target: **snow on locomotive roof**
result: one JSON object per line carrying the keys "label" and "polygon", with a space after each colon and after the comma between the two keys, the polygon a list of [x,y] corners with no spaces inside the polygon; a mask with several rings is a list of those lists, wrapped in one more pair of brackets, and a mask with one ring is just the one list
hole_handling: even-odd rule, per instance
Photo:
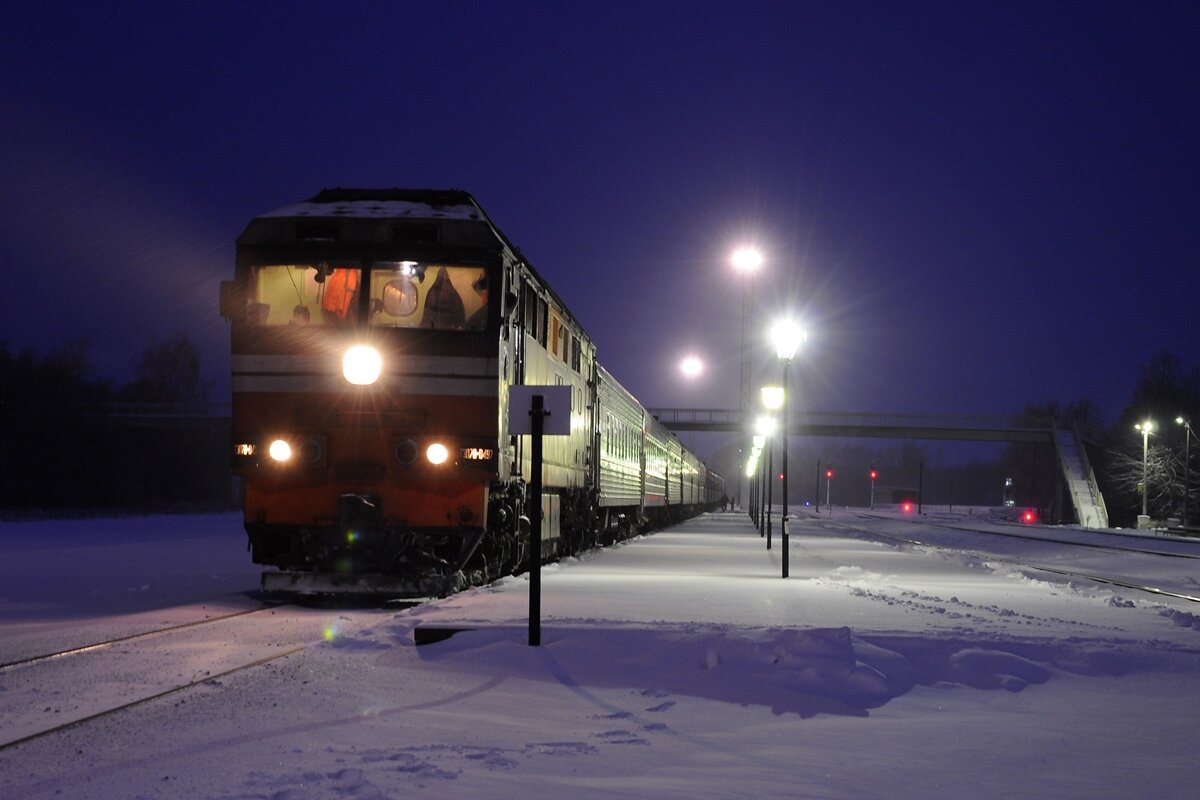
{"label": "snow on locomotive roof", "polygon": [[304,202],[290,205],[262,215],[266,217],[322,217],[393,218],[482,220],[482,216],[475,205],[446,206],[436,207],[427,204],[402,201],[348,201],[336,203],[322,203]]}
{"label": "snow on locomotive roof", "polygon": [[484,215],[468,192],[453,190],[350,189],[326,189],[308,200],[261,215],[265,217],[332,217],[484,220]]}

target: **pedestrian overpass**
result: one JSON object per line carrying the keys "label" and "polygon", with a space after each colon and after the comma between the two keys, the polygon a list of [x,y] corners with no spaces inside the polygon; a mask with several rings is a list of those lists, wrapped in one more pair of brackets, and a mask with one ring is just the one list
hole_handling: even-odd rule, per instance
{"label": "pedestrian overpass", "polygon": [[[803,411],[789,414],[785,429],[788,436],[941,440],[988,442],[1039,443],[1054,446],[1079,525],[1089,528],[1107,528],[1109,523],[1106,507],[1082,441],[1076,431],[1057,428],[1052,419],[1026,416],[986,416],[856,413]],[[704,431],[752,434],[754,420],[750,413],[737,409],[661,408],[649,411],[672,431]]]}

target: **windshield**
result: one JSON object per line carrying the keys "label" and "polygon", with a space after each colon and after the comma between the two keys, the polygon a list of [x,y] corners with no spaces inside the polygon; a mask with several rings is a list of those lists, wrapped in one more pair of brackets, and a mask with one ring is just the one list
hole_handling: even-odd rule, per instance
{"label": "windshield", "polygon": [[371,310],[370,325],[377,326],[479,331],[484,329],[487,319],[487,284],[485,268],[419,264],[412,262],[377,262],[370,273]]}
{"label": "windshield", "polygon": [[[478,331],[487,327],[487,280],[485,268],[397,261],[373,263],[369,271],[368,304],[369,324],[373,326]],[[266,326],[338,326],[358,323],[363,307],[358,301],[362,290],[362,270],[355,266],[322,263],[295,265],[271,265],[259,267],[255,275],[255,323]]]}

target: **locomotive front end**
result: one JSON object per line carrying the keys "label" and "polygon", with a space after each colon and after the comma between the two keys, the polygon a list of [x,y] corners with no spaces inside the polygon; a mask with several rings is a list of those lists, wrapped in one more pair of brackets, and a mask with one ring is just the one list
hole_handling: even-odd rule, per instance
{"label": "locomotive front end", "polygon": [[507,459],[499,444],[499,392],[502,351],[498,290],[504,280],[502,247],[471,197],[462,192],[390,192],[368,196],[337,190],[253,220],[239,239],[236,279],[222,286],[222,312],[232,324],[233,471],[243,479],[245,524],[254,562],[280,568],[263,574],[265,590],[442,594],[463,584],[463,570],[489,563],[480,556],[488,530],[505,530],[511,516],[503,488]]}

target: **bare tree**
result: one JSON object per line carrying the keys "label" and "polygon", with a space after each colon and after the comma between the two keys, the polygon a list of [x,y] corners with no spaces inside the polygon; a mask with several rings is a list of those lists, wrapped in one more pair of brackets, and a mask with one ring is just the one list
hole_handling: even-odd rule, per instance
{"label": "bare tree", "polygon": [[1175,449],[1167,446],[1151,446],[1147,451],[1144,466],[1142,453],[1108,452],[1109,475],[1112,485],[1124,495],[1132,495],[1140,501],[1143,479],[1146,487],[1148,511],[1151,517],[1160,519],[1181,514],[1184,496],[1184,467],[1182,454]]}
{"label": "bare tree", "polygon": [[201,375],[201,358],[198,348],[186,332],[178,331],[160,343],[152,346],[142,353],[135,365],[135,381],[128,389],[131,399],[145,402],[168,403],[203,402],[207,397],[212,383]]}

